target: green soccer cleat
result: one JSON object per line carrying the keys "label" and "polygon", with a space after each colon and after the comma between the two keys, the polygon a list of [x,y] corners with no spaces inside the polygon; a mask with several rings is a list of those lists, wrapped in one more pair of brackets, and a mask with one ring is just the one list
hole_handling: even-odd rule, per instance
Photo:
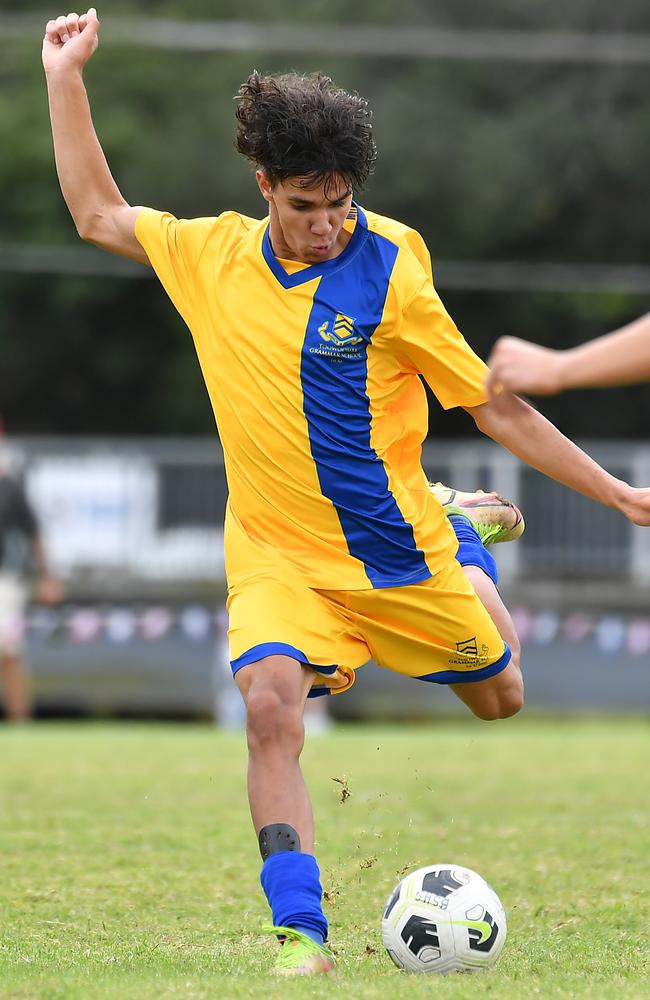
{"label": "green soccer cleat", "polygon": [[273,970],[276,975],[287,976],[301,975],[332,974],[335,970],[335,959],[331,951],[325,945],[320,945],[307,935],[289,927],[265,926],[264,931],[275,934],[283,939],[279,954]]}
{"label": "green soccer cleat", "polygon": [[515,540],[524,533],[525,523],[520,510],[510,501],[493,492],[487,493],[481,490],[472,493],[459,491],[438,482],[429,484],[431,490],[442,505],[447,516],[460,515],[467,518],[476,529],[484,545]]}

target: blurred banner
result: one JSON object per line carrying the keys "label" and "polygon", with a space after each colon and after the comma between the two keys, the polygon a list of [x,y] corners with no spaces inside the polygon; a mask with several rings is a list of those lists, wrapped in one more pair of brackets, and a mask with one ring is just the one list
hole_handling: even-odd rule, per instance
{"label": "blurred banner", "polygon": [[[186,604],[127,605],[121,604],[65,604],[59,607],[34,606],[23,616],[2,620],[2,631],[37,644],[60,644],[80,646],[96,643],[119,646],[136,641],[142,643],[162,643],[173,637],[192,643],[223,641],[226,633],[226,610],[198,603]],[[650,613],[629,615],[591,610],[572,610],[564,612],[517,605],[510,609],[522,646],[545,647],[558,642],[575,653],[578,648],[607,656],[636,658],[650,655]]]}
{"label": "blurred banner", "polygon": [[[37,713],[114,714],[183,717],[213,717],[218,721],[241,719],[232,706],[239,701],[228,663],[225,609],[197,603],[183,604],[128,605],[123,604],[67,605],[57,609],[35,607],[14,626],[24,632],[32,669]],[[650,615],[629,615],[577,610],[564,613],[519,605],[513,608],[513,617],[521,637],[528,709],[623,711],[638,712],[650,709]],[[329,712],[340,718],[390,717],[413,718],[466,710],[445,686],[418,683],[369,664],[359,670],[356,683],[349,693],[328,699]]]}

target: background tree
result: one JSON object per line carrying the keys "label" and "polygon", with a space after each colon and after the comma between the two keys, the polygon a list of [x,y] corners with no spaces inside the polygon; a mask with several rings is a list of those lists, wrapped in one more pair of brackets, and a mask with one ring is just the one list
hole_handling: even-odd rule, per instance
{"label": "background tree", "polygon": [[[615,292],[548,292],[453,290],[445,287],[445,263],[450,260],[622,264],[650,264],[650,213],[645,211],[650,173],[650,65],[469,61],[253,52],[205,54],[106,44],[85,74],[97,128],[119,186],[130,203],[152,205],[185,216],[210,215],[231,207],[259,217],[263,209],[248,166],[233,152],[233,95],[250,70],[321,69],[371,99],[380,159],[362,204],[415,225],[429,243],[443,300],[477,352],[486,357],[498,334],[512,333],[554,346],[571,345],[621,324],[650,308],[650,295]],[[93,277],[42,273],[20,274],[10,262],[0,276],[0,406],[12,431],[60,433],[211,433],[213,424],[190,339],[181,322],[145,268],[139,277]],[[14,245],[80,246],[56,183],[39,55],[41,25],[30,39],[4,44],[0,73],[0,185],[0,251],[6,263]],[[433,7],[422,0],[361,0],[356,5],[332,0],[302,4],[299,19],[306,24],[363,24],[650,33],[650,8],[637,0],[620,0],[615,9],[601,0],[522,5],[514,0],[442,0]],[[543,402],[544,410],[573,436],[647,436],[650,389],[642,388],[589,396],[581,393]],[[111,20],[121,15],[228,20],[233,7],[219,0],[116,2],[103,14],[106,39]],[[260,1],[241,4],[239,20],[295,23],[295,6],[281,0],[272,7]],[[443,417],[434,406],[431,429],[445,434],[470,432],[462,414]],[[42,2],[25,1],[20,11],[43,13]]]}

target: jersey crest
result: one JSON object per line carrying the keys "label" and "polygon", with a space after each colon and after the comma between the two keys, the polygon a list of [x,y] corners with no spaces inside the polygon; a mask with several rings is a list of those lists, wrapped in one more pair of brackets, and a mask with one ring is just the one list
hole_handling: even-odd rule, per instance
{"label": "jersey crest", "polygon": [[330,330],[330,323],[326,320],[318,329],[319,334],[324,341],[333,343],[340,347],[360,344],[363,338],[360,336],[355,336],[354,319],[341,313],[337,313],[333,325],[333,329]]}

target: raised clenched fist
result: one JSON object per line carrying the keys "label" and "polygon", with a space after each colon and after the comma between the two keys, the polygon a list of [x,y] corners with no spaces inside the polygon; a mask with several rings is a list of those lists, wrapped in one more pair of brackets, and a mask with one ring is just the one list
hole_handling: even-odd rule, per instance
{"label": "raised clenched fist", "polygon": [[496,394],[500,391],[537,395],[547,395],[559,392],[562,388],[562,374],[564,362],[564,352],[545,348],[514,337],[502,337],[497,341],[487,362],[490,372],[487,381],[487,387],[491,394]]}
{"label": "raised clenched fist", "polygon": [[98,43],[99,22],[95,8],[90,8],[86,14],[80,15],[73,13],[63,15],[47,22],[42,52],[43,65],[46,73],[69,69],[81,70],[96,50]]}

